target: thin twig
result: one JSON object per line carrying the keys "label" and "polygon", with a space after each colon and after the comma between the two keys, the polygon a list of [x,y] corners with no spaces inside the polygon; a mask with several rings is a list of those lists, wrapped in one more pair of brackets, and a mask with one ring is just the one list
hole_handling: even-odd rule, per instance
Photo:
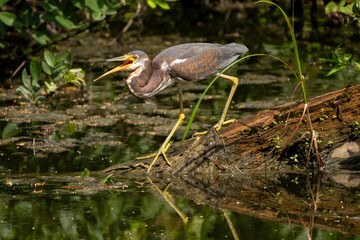
{"label": "thin twig", "polygon": [[8,80],[9,84],[10,83],[12,82],[12,78],[21,70],[25,63],[25,61],[22,61],[22,62],[18,67],[13,73],[9,79]]}
{"label": "thin twig", "polygon": [[126,32],[127,32],[129,28],[130,28],[134,21],[134,19],[140,15],[142,10],[145,8],[144,0],[143,2],[138,2],[137,6],[137,10],[125,26],[115,38],[111,41],[110,41],[109,45],[111,45],[113,44],[120,39],[121,39],[122,35]]}

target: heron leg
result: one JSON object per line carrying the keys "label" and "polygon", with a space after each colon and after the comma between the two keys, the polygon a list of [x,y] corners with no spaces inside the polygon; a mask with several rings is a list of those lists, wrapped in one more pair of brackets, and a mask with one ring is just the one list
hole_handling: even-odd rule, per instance
{"label": "heron leg", "polygon": [[[226,103],[220,119],[218,123],[214,125],[214,128],[216,128],[216,130],[220,130],[222,126],[227,124],[232,123],[236,121],[237,120],[233,119],[226,121],[225,120],[226,115],[230,105],[233,97],[238,85],[238,78],[231,76],[223,74],[219,74],[219,76],[230,81],[232,84],[232,86]],[[195,133],[194,136],[206,134],[208,132],[206,131],[203,132]]]}
{"label": "heron leg", "polygon": [[141,159],[145,159],[149,158],[154,157],[154,159],[147,170],[148,174],[149,173],[152,167],[158,159],[161,154],[165,160],[170,167],[171,165],[166,155],[166,152],[171,145],[170,141],[172,137],[184,119],[185,118],[185,114],[183,112],[182,92],[181,88],[179,88],[179,98],[180,108],[180,112],[177,123],[175,125],[172,130],[169,134],[164,142],[157,152],[153,154],[142,157],[137,158],[135,158],[139,160]]}

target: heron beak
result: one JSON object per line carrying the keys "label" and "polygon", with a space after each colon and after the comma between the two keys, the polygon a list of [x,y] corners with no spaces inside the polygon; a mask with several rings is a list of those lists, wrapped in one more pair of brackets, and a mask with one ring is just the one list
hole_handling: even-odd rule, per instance
{"label": "heron beak", "polygon": [[124,70],[130,67],[133,62],[135,61],[134,56],[135,55],[126,55],[122,56],[109,59],[102,60],[94,63],[91,65],[104,62],[111,62],[124,61],[124,63],[117,67],[107,72],[94,80],[93,80],[94,82],[104,77],[116,72]]}

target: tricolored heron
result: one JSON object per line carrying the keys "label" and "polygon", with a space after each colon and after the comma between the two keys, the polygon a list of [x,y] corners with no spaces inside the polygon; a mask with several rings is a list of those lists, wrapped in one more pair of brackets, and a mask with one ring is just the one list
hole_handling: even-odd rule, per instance
{"label": "tricolored heron", "polygon": [[[226,67],[233,62],[242,54],[248,51],[247,47],[240,44],[232,43],[224,45],[207,43],[188,43],[171,47],[160,52],[152,61],[145,52],[136,50],[119,57],[103,60],[95,63],[104,62],[116,62],[120,61],[124,63],[100,76],[95,81],[108,75],[122,70],[133,71],[126,80],[126,84],[130,92],[134,95],[141,98],[147,98],[152,96],[167,87],[178,81],[186,82],[190,83],[202,80],[212,75],[217,74]],[[176,124],[162,145],[157,152],[148,156],[137,159],[142,159],[154,157],[153,161],[147,170],[149,173],[152,167],[158,159],[161,154],[167,163],[171,165],[165,153],[170,146],[170,141],[173,135],[185,117],[183,112],[182,91],[179,86],[179,93],[180,113]],[[238,84],[238,80],[236,77],[220,74],[220,77],[227,79],[232,83],[232,87],[219,122],[214,127],[218,130],[224,125],[235,120],[225,121],[225,117],[233,96]]]}

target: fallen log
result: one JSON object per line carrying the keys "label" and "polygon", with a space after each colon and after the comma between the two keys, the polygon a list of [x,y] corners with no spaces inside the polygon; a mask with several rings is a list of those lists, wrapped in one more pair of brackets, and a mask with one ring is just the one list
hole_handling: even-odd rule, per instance
{"label": "fallen log", "polygon": [[[223,127],[219,132],[211,128],[206,135],[194,137],[186,140],[182,145],[174,143],[168,151],[167,156],[172,166],[170,167],[161,157],[153,167],[151,173],[174,174],[195,172],[209,174],[217,174],[221,172],[238,172],[250,170],[275,170],[280,169],[286,171],[293,169],[302,169],[308,167],[316,167],[315,155],[309,147],[311,140],[311,136],[306,119],[300,122],[304,109],[304,102],[293,102],[270,109],[262,111],[251,117]],[[346,87],[342,89],[309,99],[308,106],[316,143],[317,141],[319,155],[328,170],[337,169],[360,170],[360,85]],[[113,173],[144,173],[153,159],[137,160],[113,166],[103,171],[104,174]]]}

